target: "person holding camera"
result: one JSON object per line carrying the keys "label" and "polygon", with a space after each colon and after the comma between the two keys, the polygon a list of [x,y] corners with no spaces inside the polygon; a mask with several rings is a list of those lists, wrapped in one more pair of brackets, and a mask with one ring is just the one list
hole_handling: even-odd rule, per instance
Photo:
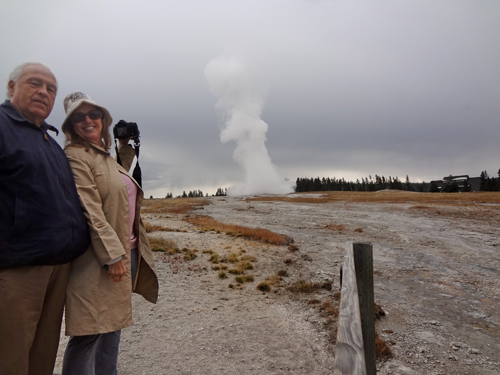
{"label": "person holding camera", "polygon": [[118,138],[118,142],[119,142],[116,154],[116,159],[118,162],[118,156],[120,159],[120,164],[125,170],[130,171],[134,159],[136,155],[133,147],[129,143],[132,137],[126,137],[124,138]]}
{"label": "person holding camera", "polygon": [[[139,154],[140,140],[139,142],[140,132],[136,123],[132,122],[128,122],[121,120],[113,127],[113,133],[115,140],[116,160],[122,166],[128,171],[130,171],[131,166],[135,157],[137,157],[137,161],[132,175],[141,187],[142,185],[142,175],[139,163]],[[134,148],[129,143],[130,139],[134,141]],[[117,139],[120,145],[116,145],[116,141]]]}
{"label": "person holding camera", "polygon": [[91,244],[85,253],[71,263],[65,309],[66,335],[71,336],[66,349],[63,362],[63,375],[117,374],[117,360],[121,329],[132,325],[131,292],[141,293],[146,300],[155,303],[158,295],[158,283],[152,255],[140,215],[143,192],[138,183],[113,159],[108,151],[111,145],[109,128],[113,120],[107,109],[99,105],[85,93],[75,91],[66,96],[64,103],[66,117],[61,128],[66,136],[65,152],[70,164],[90,232]]}

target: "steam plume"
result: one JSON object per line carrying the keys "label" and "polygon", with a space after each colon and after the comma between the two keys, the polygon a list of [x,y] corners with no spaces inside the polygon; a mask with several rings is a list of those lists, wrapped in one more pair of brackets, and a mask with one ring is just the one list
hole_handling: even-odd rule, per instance
{"label": "steam plume", "polygon": [[260,117],[263,107],[263,100],[252,87],[247,68],[242,62],[235,58],[221,56],[223,57],[210,60],[204,71],[211,92],[218,100],[215,108],[222,113],[225,122],[220,135],[220,139],[223,144],[232,141],[236,141],[236,148],[233,154],[233,159],[245,170],[245,187],[231,187],[227,194],[234,195],[265,194],[283,194],[292,192],[291,184],[279,175],[268,154],[265,144],[268,126]]}

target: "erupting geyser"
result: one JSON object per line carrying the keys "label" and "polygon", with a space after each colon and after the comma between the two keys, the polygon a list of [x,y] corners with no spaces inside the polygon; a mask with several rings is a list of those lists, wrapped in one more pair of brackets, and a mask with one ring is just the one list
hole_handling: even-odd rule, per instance
{"label": "erupting geyser", "polygon": [[224,119],[224,124],[220,136],[221,142],[226,143],[232,140],[236,142],[237,146],[233,154],[233,158],[245,171],[245,187],[231,187],[227,194],[234,195],[265,194],[285,194],[293,191],[291,184],[278,174],[275,167],[272,163],[265,146],[266,136],[268,126],[260,117],[263,106],[263,101],[257,94],[252,92],[249,75],[246,66],[236,58],[222,57],[209,61],[204,71],[211,93],[218,99],[216,107],[221,113]]}

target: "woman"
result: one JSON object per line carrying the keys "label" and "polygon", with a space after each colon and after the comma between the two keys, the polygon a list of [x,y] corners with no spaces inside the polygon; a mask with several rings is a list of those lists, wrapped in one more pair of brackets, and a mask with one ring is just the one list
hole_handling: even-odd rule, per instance
{"label": "woman", "polygon": [[75,91],[64,98],[64,107],[67,115],[62,126],[66,139],[65,151],[72,169],[77,188],[90,231],[91,244],[85,253],[71,263],[65,310],[66,335],[71,336],[65,352],[62,375],[117,374],[116,366],[121,329],[132,325],[131,296],[132,291],[142,294],[148,301],[155,303],[158,295],[158,282],[151,252],[144,227],[139,215],[144,192],[122,167],[118,165],[108,152],[111,145],[109,130],[112,120],[109,112],[84,93]]}

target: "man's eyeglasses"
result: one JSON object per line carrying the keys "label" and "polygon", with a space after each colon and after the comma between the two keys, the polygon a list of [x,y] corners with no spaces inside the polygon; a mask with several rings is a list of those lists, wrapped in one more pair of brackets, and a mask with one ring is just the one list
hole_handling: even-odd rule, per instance
{"label": "man's eyeglasses", "polygon": [[70,116],[70,121],[71,119],[72,123],[77,123],[82,122],[86,119],[87,115],[91,120],[94,120],[101,119],[103,115],[101,111],[97,110],[92,110],[86,113],[78,112],[77,112],[73,114]]}

